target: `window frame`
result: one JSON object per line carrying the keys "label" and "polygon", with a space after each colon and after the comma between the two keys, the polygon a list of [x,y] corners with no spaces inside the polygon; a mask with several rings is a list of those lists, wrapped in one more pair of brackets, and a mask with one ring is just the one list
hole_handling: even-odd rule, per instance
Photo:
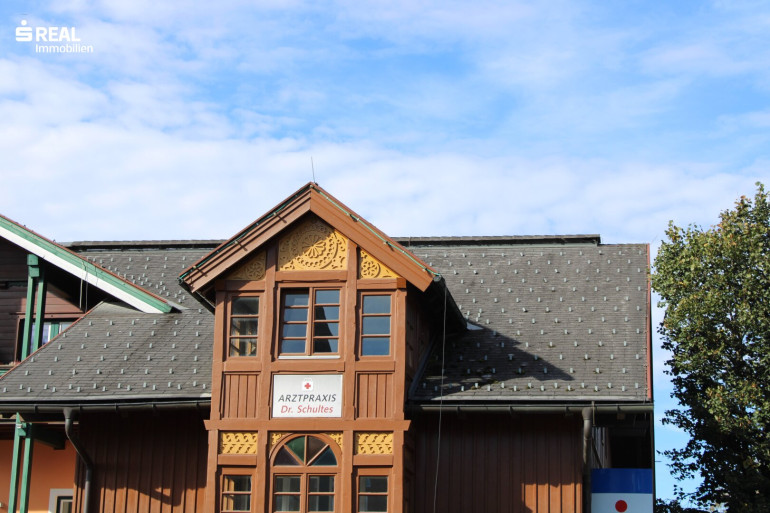
{"label": "window frame", "polygon": [[[393,348],[394,294],[392,291],[378,291],[359,291],[360,302],[358,310],[358,339],[357,348],[359,357],[367,359],[393,359]],[[388,313],[382,313],[368,314],[364,312],[364,306],[365,298],[374,296],[389,297],[389,309]],[[389,320],[389,327],[388,334],[364,334],[364,324],[365,318],[385,318],[386,316]],[[365,354],[364,349],[364,343],[366,338],[373,339],[388,339],[388,350],[387,354]]]}
{"label": "window frame", "polygon": [[[342,463],[340,450],[335,441],[320,433],[296,433],[278,442],[274,448],[270,457],[269,480],[269,501],[268,512],[273,513],[283,513],[287,510],[276,509],[276,496],[299,496],[299,512],[310,512],[310,497],[315,496],[331,496],[333,505],[332,513],[342,511],[341,507]],[[276,460],[282,449],[287,448],[289,443],[304,436],[303,463],[299,465],[276,464]],[[298,477],[300,484],[298,491],[280,492],[276,491],[276,480],[280,477]],[[329,492],[311,492],[310,482],[312,477],[332,477],[333,491]],[[307,457],[309,437],[315,438],[322,442],[326,447],[321,449],[310,458]],[[335,465],[318,465],[314,464],[329,448],[337,461]]]}
{"label": "window frame", "polygon": [[70,511],[72,511],[74,494],[72,489],[56,488],[51,488],[49,494],[49,500],[48,513],[63,513],[65,503],[69,503],[70,507]]}
{"label": "window frame", "polygon": [[[358,468],[355,474],[354,493],[354,501],[355,499],[354,510],[357,513],[370,513],[365,510],[360,509],[361,504],[360,500],[362,496],[371,496],[386,497],[386,511],[370,512],[373,513],[387,513],[393,511],[392,498],[392,468],[373,467],[367,468]],[[387,489],[385,492],[361,492],[361,478],[382,477],[386,479]]]}
{"label": "window frame", "polygon": [[[262,325],[261,319],[263,312],[264,305],[263,294],[254,292],[244,293],[230,294],[228,298],[227,307],[227,313],[225,327],[225,342],[224,355],[225,359],[257,358],[260,352],[259,343],[261,337]],[[251,335],[232,335],[232,324],[233,320],[238,318],[243,319],[253,319],[257,321],[257,329],[255,334]],[[233,314],[234,305],[238,299],[243,299],[246,298],[256,298],[258,301],[257,314]],[[232,344],[234,339],[241,340],[255,339],[253,354],[232,354],[231,352],[234,346]]]}
{"label": "window frame", "polygon": [[[332,284],[328,283],[298,284],[291,283],[277,287],[277,293],[276,307],[278,320],[275,352],[278,359],[339,359],[344,351],[343,345],[344,285],[336,283]],[[285,321],[285,313],[287,307],[284,303],[286,294],[292,291],[307,291],[307,318],[303,321]],[[293,325],[305,324],[306,328],[304,338],[296,337],[285,338],[283,334],[284,326],[288,324]],[[317,306],[332,306],[338,309],[337,319],[316,319],[316,310]],[[336,339],[337,343],[336,351],[330,352],[322,352],[314,350],[315,339],[325,339],[332,340]],[[337,336],[315,335],[315,327],[317,323],[337,324]],[[304,352],[282,352],[282,345],[284,340],[304,340]],[[320,291],[337,291],[339,295],[338,303],[320,303],[316,301],[316,294]]]}
{"label": "window frame", "polygon": [[[255,492],[255,482],[254,469],[250,468],[225,467],[220,469],[220,474],[218,482],[219,488],[218,498],[219,510],[222,513],[241,513],[245,511],[251,512],[254,510],[255,500],[254,494]],[[224,490],[225,479],[229,477],[249,477],[250,490],[241,492],[227,491]],[[245,496],[249,496],[249,509],[245,510],[241,510],[225,509],[225,495]]]}

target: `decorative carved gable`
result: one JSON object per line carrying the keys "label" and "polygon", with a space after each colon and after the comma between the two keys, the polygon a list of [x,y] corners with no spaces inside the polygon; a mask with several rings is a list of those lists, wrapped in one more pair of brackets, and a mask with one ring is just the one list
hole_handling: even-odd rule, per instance
{"label": "decorative carved gable", "polygon": [[266,255],[265,251],[262,251],[228,275],[226,279],[231,280],[241,280],[254,281],[263,280],[265,276],[266,262]]}
{"label": "decorative carved gable", "polygon": [[400,276],[364,250],[361,248],[358,265],[358,279],[399,278]]}
{"label": "decorative carved gable", "polygon": [[347,270],[347,255],[348,241],[343,235],[327,224],[314,217],[302,222],[287,235],[283,236],[279,241],[278,254],[278,270]]}

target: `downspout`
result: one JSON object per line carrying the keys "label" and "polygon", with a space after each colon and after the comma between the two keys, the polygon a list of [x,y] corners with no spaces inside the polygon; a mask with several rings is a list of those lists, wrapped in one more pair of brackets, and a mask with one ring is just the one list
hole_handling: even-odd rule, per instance
{"label": "downspout", "polygon": [[593,417],[593,410],[590,406],[582,409],[583,425],[583,513],[591,513],[591,455],[592,439]]}
{"label": "downspout", "polygon": [[90,496],[93,473],[93,463],[87,455],[79,438],[73,431],[74,412],[72,408],[65,408],[63,411],[65,419],[65,434],[72,444],[84,464],[86,468],[85,476],[85,480],[83,488],[83,504],[82,513],[89,513],[90,507]]}

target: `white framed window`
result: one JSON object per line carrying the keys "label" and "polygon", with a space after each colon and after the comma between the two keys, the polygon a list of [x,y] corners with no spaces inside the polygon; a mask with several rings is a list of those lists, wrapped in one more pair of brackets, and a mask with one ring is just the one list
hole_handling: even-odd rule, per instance
{"label": "white framed window", "polygon": [[50,489],[48,513],[72,513],[73,509],[73,489]]}

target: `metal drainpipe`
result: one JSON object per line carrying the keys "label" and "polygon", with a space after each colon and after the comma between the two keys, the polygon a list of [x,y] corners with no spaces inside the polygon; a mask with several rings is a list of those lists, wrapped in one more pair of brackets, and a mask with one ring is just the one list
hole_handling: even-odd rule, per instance
{"label": "metal drainpipe", "polygon": [[70,441],[86,467],[85,480],[83,491],[83,504],[82,513],[89,513],[90,507],[90,496],[93,473],[93,463],[87,455],[78,436],[73,431],[74,410],[71,408],[65,408],[63,411],[65,419],[65,434]]}
{"label": "metal drainpipe", "polygon": [[586,407],[582,409],[583,425],[583,509],[584,513],[591,513],[591,474],[590,461],[592,441],[593,411],[592,407]]}

